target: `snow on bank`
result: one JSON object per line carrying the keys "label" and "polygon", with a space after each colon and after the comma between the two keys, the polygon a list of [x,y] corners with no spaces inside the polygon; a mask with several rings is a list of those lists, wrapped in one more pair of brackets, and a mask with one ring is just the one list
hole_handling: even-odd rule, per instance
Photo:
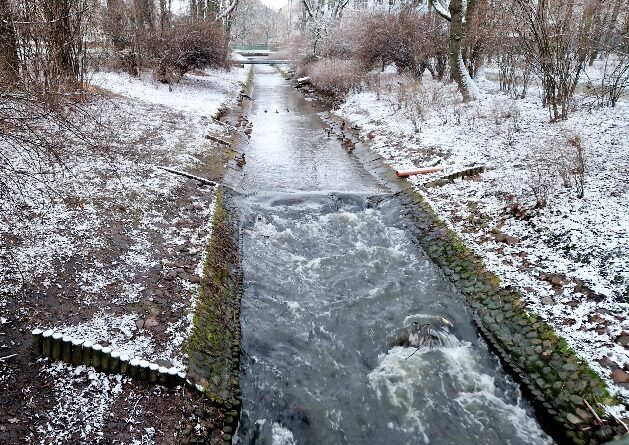
{"label": "snow on bank", "polygon": [[[612,384],[611,369],[629,364],[629,316],[629,103],[622,101],[614,108],[595,108],[593,97],[579,96],[566,122],[550,123],[547,110],[541,107],[538,89],[533,88],[526,99],[515,100],[498,91],[496,71],[490,67],[480,77],[481,99],[467,104],[461,103],[453,87],[427,79],[418,84],[396,75],[387,75],[379,91],[368,90],[351,94],[337,113],[360,128],[362,136],[395,170],[439,162],[446,167],[444,172],[410,179],[436,210],[485,261],[488,267],[500,276],[504,284],[517,286],[525,295],[529,309],[545,318],[589,364]],[[489,168],[481,177],[455,181],[442,187],[423,189],[422,183],[480,163]],[[576,168],[574,142],[579,137],[585,152],[585,197],[578,199],[571,173]],[[547,194],[548,205],[540,209],[533,209],[537,197]],[[571,187],[565,187],[557,170],[564,166]],[[629,390],[621,385],[614,385],[617,391],[629,400]]]}
{"label": "snow on bank", "polygon": [[[207,158],[223,148],[204,137],[208,132],[227,138],[225,127],[210,120],[221,108],[235,103],[246,70],[229,72],[210,71],[198,76],[187,76],[169,92],[168,87],[117,73],[96,73],[94,83],[117,94],[107,98],[93,99],[85,105],[85,113],[77,118],[77,125],[95,144],[68,135],[64,155],[65,171],[54,177],[50,199],[42,202],[40,195],[25,193],[22,215],[3,207],[0,229],[0,244],[0,312],[13,322],[21,323],[21,333],[36,327],[52,328],[80,339],[109,344],[123,352],[151,360],[164,360],[179,368],[184,364],[182,345],[188,335],[214,209],[213,189],[156,168],[161,165],[188,172],[203,168]],[[32,406],[47,406],[36,399],[49,397],[44,385],[53,383],[52,410],[33,419],[32,443],[64,443],[63,427],[67,424],[73,438],[92,443],[155,443],[161,430],[177,425],[157,425],[149,415],[134,420],[124,436],[111,437],[113,424],[126,415],[120,406],[131,403],[138,412],[153,411],[165,397],[148,388],[131,398],[135,386],[126,379],[94,372],[90,367],[74,367],[42,360],[42,367],[10,368],[0,379],[1,386],[19,374],[34,374],[21,380],[36,400]],[[26,341],[15,330],[20,345]],[[6,152],[0,141],[0,153]]]}
{"label": "snow on bank", "polygon": [[195,74],[186,74],[179,83],[169,85],[154,81],[151,73],[143,73],[141,78],[131,76],[125,73],[115,72],[98,72],[94,74],[91,83],[96,86],[106,89],[122,96],[169,107],[183,112],[215,117],[218,111],[227,105],[231,99],[237,96],[240,88],[235,80],[245,81],[248,70],[235,68],[231,71],[213,70],[200,71]]}

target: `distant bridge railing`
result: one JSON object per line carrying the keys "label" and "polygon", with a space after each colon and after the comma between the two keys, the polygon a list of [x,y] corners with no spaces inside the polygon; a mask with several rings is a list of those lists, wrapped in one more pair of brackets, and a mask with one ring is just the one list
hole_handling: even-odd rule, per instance
{"label": "distant bridge railing", "polygon": [[276,64],[290,64],[294,62],[294,60],[282,59],[250,59],[246,60],[232,60],[229,62],[233,65],[257,64],[267,64],[271,65]]}

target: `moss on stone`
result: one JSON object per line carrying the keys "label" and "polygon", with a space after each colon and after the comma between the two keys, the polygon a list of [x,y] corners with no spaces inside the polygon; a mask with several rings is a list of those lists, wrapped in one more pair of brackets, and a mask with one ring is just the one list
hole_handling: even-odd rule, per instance
{"label": "moss on stone", "polygon": [[[528,389],[537,408],[541,410],[549,410],[548,418],[552,419],[552,413],[559,413],[550,429],[563,442],[568,441],[578,444],[591,443],[597,426],[593,420],[583,422],[578,429],[568,421],[580,406],[584,398],[601,416],[603,412],[598,403],[617,404],[617,399],[611,397],[604,381],[586,363],[579,359],[575,351],[540,317],[527,311],[523,296],[516,289],[509,287],[500,289],[500,278],[487,270],[481,258],[468,248],[455,232],[439,219],[435,212],[419,193],[408,190],[407,195],[413,204],[418,205],[422,213],[416,216],[423,233],[418,238],[429,256],[444,269],[445,273],[462,292],[470,305],[478,316],[474,319],[482,324],[481,330],[506,363],[516,365],[515,372],[524,372],[523,381],[530,381]],[[574,384],[587,381],[586,385]]]}
{"label": "moss on stone", "polygon": [[240,262],[238,253],[237,234],[229,219],[229,215],[224,203],[224,193],[219,190],[216,195],[216,209],[214,214],[212,234],[207,249],[207,255],[193,322],[192,333],[186,345],[186,350],[189,357],[189,377],[202,386],[207,396],[215,403],[221,403],[233,397],[234,386],[230,377],[233,371],[232,348],[237,342],[237,332],[239,332],[239,302],[238,291],[240,284]]}

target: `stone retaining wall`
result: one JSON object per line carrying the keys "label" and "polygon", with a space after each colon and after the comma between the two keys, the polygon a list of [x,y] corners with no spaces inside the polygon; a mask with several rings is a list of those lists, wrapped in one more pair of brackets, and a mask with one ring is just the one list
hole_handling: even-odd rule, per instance
{"label": "stone retaining wall", "polygon": [[239,369],[241,333],[240,326],[240,305],[242,297],[242,274],[240,252],[240,229],[236,216],[237,212],[228,210],[228,190],[222,189],[217,192],[212,234],[207,250],[207,256],[193,323],[192,333],[186,345],[188,356],[188,377],[206,396],[212,405],[225,409],[228,414],[225,419],[223,429],[223,441],[230,444],[239,418],[241,403],[241,393],[239,385]]}
{"label": "stone retaining wall", "polygon": [[[545,430],[560,444],[600,444],[626,432],[622,425],[617,425],[613,419],[606,419],[603,425],[599,424],[592,410],[602,418],[606,418],[602,405],[614,405],[620,402],[610,395],[605,383],[543,320],[526,310],[523,297],[516,288],[501,286],[500,278],[486,269],[481,258],[464,245],[462,240],[439,217],[408,180],[397,178],[393,169],[378,155],[369,149],[368,141],[360,141],[358,130],[336,116],[324,114],[323,119],[330,124],[333,132],[340,132],[356,141],[352,152],[368,171],[391,189],[406,204],[407,214],[415,224],[414,232],[419,244],[453,284],[465,297],[479,331],[505,368],[520,384],[523,393],[536,409],[536,416]],[[456,178],[447,178],[448,182]]]}
{"label": "stone retaining wall", "polygon": [[579,444],[598,443],[609,439],[616,433],[611,427],[599,425],[591,411],[590,406],[603,418],[604,414],[599,402],[604,405],[616,404],[617,400],[610,396],[605,384],[601,379],[543,320],[526,310],[522,295],[514,288],[501,286],[499,278],[485,268],[481,259],[463,244],[460,238],[441,221],[422,197],[412,189],[407,188],[399,196],[407,204],[408,216],[415,222],[417,240],[434,262],[438,264],[449,279],[462,292],[473,312],[473,318],[480,332],[506,368],[521,384],[523,392],[536,408],[537,417],[548,432],[559,443]]}

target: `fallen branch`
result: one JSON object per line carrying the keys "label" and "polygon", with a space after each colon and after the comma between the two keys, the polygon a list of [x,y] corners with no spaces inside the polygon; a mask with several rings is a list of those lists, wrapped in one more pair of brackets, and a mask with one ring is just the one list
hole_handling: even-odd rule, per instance
{"label": "fallen branch", "polygon": [[205,138],[221,144],[224,145],[229,146],[232,145],[228,142],[212,135],[208,134],[205,137]]}
{"label": "fallen branch", "polygon": [[174,174],[186,177],[187,178],[192,179],[211,186],[214,187],[218,185],[215,181],[213,181],[185,172],[178,171],[167,167],[158,166],[156,167],[160,169],[168,172]]}
{"label": "fallen branch", "polygon": [[0,357],[0,361],[3,361],[13,357],[17,356],[17,354],[11,354],[13,355],[3,356],[5,357]]}
{"label": "fallen branch", "polygon": [[586,406],[590,411],[593,415],[598,423],[602,426],[604,424],[603,422],[592,407],[591,406],[586,399],[583,399],[583,401]]}

